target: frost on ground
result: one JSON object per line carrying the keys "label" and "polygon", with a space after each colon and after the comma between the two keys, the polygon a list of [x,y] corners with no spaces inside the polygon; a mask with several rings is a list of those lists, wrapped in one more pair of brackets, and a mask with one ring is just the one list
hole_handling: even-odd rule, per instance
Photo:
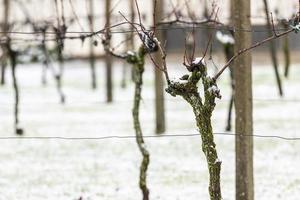
{"label": "frost on ground", "polygon": [[[141,157],[134,139],[84,140],[68,141],[54,140],[0,140],[0,199],[7,200],[51,200],[74,200],[80,198],[94,200],[141,200],[141,195],[138,185],[138,169]],[[133,85],[129,84],[126,90],[121,90],[121,63],[115,63],[115,104],[105,104],[104,76],[103,63],[98,63],[98,71],[99,89],[93,92],[90,88],[90,72],[87,62],[71,62],[66,64],[64,82],[64,90],[67,96],[66,105],[60,105],[54,82],[49,73],[49,85],[45,87],[41,86],[41,65],[19,66],[18,75],[21,86],[21,124],[25,131],[26,136],[42,136],[93,137],[117,135],[134,135],[131,114],[133,91]],[[208,199],[208,182],[206,161],[201,149],[200,137],[185,137],[169,138],[147,138],[146,143],[151,155],[151,159],[148,179],[151,199],[172,200],[189,200]],[[299,89],[300,83],[299,76],[300,66],[292,66],[291,77],[284,82],[285,96],[282,100],[278,97],[271,66],[254,67],[254,128],[256,134],[267,135],[279,135],[289,137],[299,137],[300,102],[292,100],[300,98]],[[256,200],[299,199],[300,189],[300,170],[299,141],[288,141],[266,138],[256,138],[254,155],[255,185]],[[235,176],[234,137],[228,136],[216,135],[216,143],[222,165],[221,177],[223,198],[227,200],[234,199]],[[168,134],[184,134],[197,133],[193,115],[189,106],[182,99],[166,96]],[[145,135],[153,135],[154,127],[154,97],[152,67],[147,64],[145,76],[141,116],[141,123]],[[10,83],[1,89],[0,110],[0,136],[13,136],[13,92]],[[224,132],[227,107],[230,92],[228,74],[225,74],[218,84],[224,99],[218,100],[213,118],[214,132]],[[179,77],[186,73],[182,66],[173,64],[170,75]]]}

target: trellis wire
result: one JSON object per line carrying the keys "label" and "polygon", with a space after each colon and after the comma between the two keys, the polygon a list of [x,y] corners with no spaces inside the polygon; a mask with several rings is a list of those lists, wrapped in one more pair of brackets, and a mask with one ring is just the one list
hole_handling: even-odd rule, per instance
{"label": "trellis wire", "polygon": [[[119,140],[128,139],[136,139],[136,136],[130,135],[110,135],[112,136],[92,137],[73,137],[51,136],[32,136],[20,137],[14,136],[0,137],[0,140],[67,140],[71,141],[82,140],[110,140],[115,139]],[[287,137],[276,135],[272,135],[246,134],[238,134],[227,132],[215,132],[214,135],[225,136],[230,136],[247,137],[260,138],[271,139],[275,139],[289,141],[300,141],[300,137]],[[197,133],[193,134],[175,134],[153,135],[146,135],[142,137],[152,139],[169,138],[173,138],[192,137],[201,136],[201,134]]]}
{"label": "trellis wire", "polygon": [[[265,28],[261,29],[238,29],[234,27],[230,26],[218,26],[215,28],[208,25],[207,24],[197,25],[191,26],[193,25],[186,25],[184,26],[182,25],[175,24],[171,26],[169,25],[165,25],[165,27],[156,28],[156,30],[163,30],[184,29],[188,28],[192,29],[194,28],[197,29],[203,29],[224,30],[230,30],[248,32],[267,32],[271,30],[273,31],[273,29],[269,29]],[[44,32],[38,31],[0,31],[0,34],[13,34],[32,35],[41,34]],[[105,29],[102,29],[94,32],[88,31],[66,31],[66,34],[104,34]],[[125,33],[129,33],[136,32],[135,30],[129,29],[118,29],[114,31],[113,30],[109,32],[112,34]],[[51,35],[55,35],[57,33],[53,31],[48,31],[44,33]],[[278,28],[274,30],[277,31],[283,31],[287,29],[283,28]],[[153,29],[151,28],[146,31],[150,31]]]}
{"label": "trellis wire", "polygon": [[[200,25],[189,26],[185,25],[178,25],[174,26],[165,25],[165,27],[159,27],[155,30],[184,30],[182,31],[193,29],[212,30],[235,31],[235,32],[239,31],[255,33],[266,33],[271,29],[256,29],[258,30],[252,29],[237,29],[234,27],[224,25],[220,26],[216,26],[212,27],[212,26],[205,24]],[[54,31],[48,31],[44,34],[49,35],[45,39],[36,37],[43,33],[39,31],[0,31],[0,34],[7,35],[25,35],[36,36],[32,38],[21,38],[16,37],[10,38],[13,44],[18,44],[15,42],[24,42],[24,44],[28,43],[41,42],[53,42],[57,41],[56,34]],[[72,40],[85,41],[82,39],[88,38],[92,38],[100,35],[105,34],[106,30],[102,29],[94,32],[86,31],[67,31],[66,33],[67,35],[60,39],[68,40]],[[132,33],[136,35],[136,31],[131,29],[119,29],[117,30],[111,30],[110,33],[113,34],[127,34]],[[6,36],[0,37],[0,43],[6,43]],[[277,32],[284,31],[288,30],[285,28],[279,28],[274,30]],[[150,31],[154,28],[151,28],[146,31]],[[52,34],[54,37],[48,37]],[[71,35],[76,34],[78,35]]]}

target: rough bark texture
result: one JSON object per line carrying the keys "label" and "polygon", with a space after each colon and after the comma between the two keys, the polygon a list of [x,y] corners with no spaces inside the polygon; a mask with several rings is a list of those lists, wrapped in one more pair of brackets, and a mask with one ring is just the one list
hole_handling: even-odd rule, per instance
{"label": "rough bark texture", "polygon": [[143,200],[148,200],[149,198],[149,190],[147,186],[147,171],[150,160],[150,156],[145,144],[139,119],[139,115],[141,96],[143,80],[142,75],[143,77],[144,67],[144,59],[146,51],[145,51],[143,47],[140,47],[139,52],[135,55],[134,55],[127,57],[127,61],[131,64],[133,65],[133,78],[135,86],[134,99],[133,109],[132,112],[134,124],[134,128],[136,133],[136,139],[138,146],[143,158],[142,161],[140,168],[140,173],[139,186],[142,191],[143,196]]}
{"label": "rough bark texture", "polygon": [[[165,111],[164,90],[164,84],[163,75],[162,71],[157,69],[158,68],[154,68],[155,72],[155,100],[156,128],[156,132],[157,134],[161,134],[165,132],[166,128],[165,121]],[[162,0],[157,0],[157,4],[155,9],[154,12],[156,13],[154,21],[160,20],[162,17],[164,10],[164,6],[163,8],[164,1]],[[162,31],[157,31],[156,35],[157,39],[163,43],[164,43],[165,40]],[[161,57],[159,53],[155,53],[155,60],[158,65],[158,66],[162,66],[162,61]]]}
{"label": "rough bark texture", "polygon": [[[270,41],[270,51],[273,65],[276,79],[280,96],[283,96],[282,82],[280,76],[278,68],[278,61],[276,53],[276,42],[277,41],[274,40]],[[267,20],[267,27],[269,36],[271,36],[273,35],[271,21],[270,22],[270,17],[269,8],[267,0],[263,0],[264,4],[265,12]]]}
{"label": "rough bark texture", "polygon": [[[112,73],[112,58],[110,54],[108,52],[105,57],[106,69],[106,101],[109,103],[113,101],[113,90]],[[111,0],[106,0],[105,3],[105,9],[106,23],[106,27],[110,27],[110,21],[111,11],[110,13],[111,5]],[[108,42],[110,42],[109,40]]]}
{"label": "rough bark texture", "polygon": [[124,54],[117,54],[111,49],[109,45],[109,41],[107,39],[102,41],[102,43],[104,46],[104,50],[109,54],[117,58],[126,60],[132,66],[133,70],[133,81],[135,85],[134,96],[134,102],[132,112],[134,128],[136,135],[136,141],[139,149],[142,155],[142,162],[140,166],[140,171],[139,186],[142,192],[143,196],[143,200],[149,200],[149,190],[147,186],[147,171],[150,160],[150,156],[145,144],[141,127],[139,119],[139,115],[141,96],[143,80],[143,74],[144,70],[145,58],[146,53],[154,52],[155,49],[150,49],[142,44],[138,51],[139,52],[128,51]]}
{"label": "rough bark texture", "polygon": [[[207,75],[206,66],[199,66],[199,68],[195,68],[193,72],[189,76],[187,80],[171,81],[166,91],[173,96],[177,96],[178,95],[182,97],[190,104],[193,109],[194,114],[196,119],[196,124],[199,129],[199,133],[201,134],[202,144],[202,150],[206,157],[209,173],[209,194],[211,200],[221,200],[220,175],[221,166],[221,162],[218,158],[216,147],[214,140],[213,130],[211,124],[211,118],[215,105],[215,97],[220,98],[219,90],[215,82]],[[199,81],[201,81],[204,89],[204,102],[203,102],[198,89],[197,85]]]}
{"label": "rough bark texture", "polygon": [[[251,58],[250,51],[240,55],[234,62],[235,70],[234,76],[235,82],[235,96],[234,103],[235,101],[236,124],[236,174],[236,200],[253,200],[254,196],[253,166],[253,138],[244,136],[253,134],[252,101],[252,81]],[[250,15],[250,0],[234,0],[234,25],[236,30],[247,29],[251,29]],[[251,46],[251,32],[235,31],[235,53],[236,53]]]}
{"label": "rough bark texture", "polygon": [[152,52],[143,45],[139,48],[138,52],[128,51],[124,54],[118,54],[113,51],[109,46],[109,42],[107,40],[103,40],[102,43],[104,46],[104,50],[112,56],[117,58],[126,60],[132,66],[133,70],[133,81],[135,85],[134,98],[134,102],[132,112],[135,134],[136,132],[136,141],[143,158],[141,163],[140,170],[139,186],[142,192],[143,196],[143,200],[149,200],[149,190],[147,186],[147,171],[150,160],[150,156],[145,144],[139,119],[139,115],[141,96],[143,80],[143,74],[144,70],[145,58],[146,53],[150,53]]}

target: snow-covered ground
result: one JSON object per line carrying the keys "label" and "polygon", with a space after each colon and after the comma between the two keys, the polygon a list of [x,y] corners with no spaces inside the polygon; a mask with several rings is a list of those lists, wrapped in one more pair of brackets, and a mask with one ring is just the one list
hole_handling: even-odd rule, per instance
{"label": "snow-covered ground", "polygon": [[[141,158],[134,139],[82,140],[56,140],[0,140],[0,200],[7,200],[75,200],[82,196],[84,200],[141,200],[141,193],[138,187],[138,170]],[[18,71],[19,82],[21,86],[21,109],[20,120],[27,136],[95,137],[117,135],[134,135],[131,112],[133,85],[129,83],[127,89],[120,89],[121,63],[115,63],[115,104],[105,104],[104,71],[102,61],[97,64],[99,88],[95,91],[90,90],[90,71],[86,62],[78,61],[66,64],[64,80],[64,91],[67,97],[65,105],[60,105],[52,77],[48,75],[49,85],[44,88],[41,84],[41,65],[19,66]],[[151,161],[148,176],[151,199],[172,200],[191,200],[208,199],[208,181],[206,161],[201,150],[201,141],[199,137],[187,137],[169,138],[147,138],[146,142],[151,154]],[[253,74],[254,82],[254,133],[264,135],[277,135],[289,137],[300,137],[300,101],[293,101],[300,98],[299,90],[300,84],[300,65],[292,65],[290,78],[284,81],[285,98],[278,98],[272,66],[255,66]],[[298,200],[300,195],[300,157],[299,153],[300,141],[287,141],[270,138],[254,138],[255,194],[257,200],[278,199]],[[235,173],[234,136],[216,135],[216,142],[222,165],[222,191],[224,200],[233,200],[235,195]],[[196,133],[194,118],[190,108],[182,99],[166,96],[167,120],[168,134],[185,134]],[[149,64],[146,69],[141,116],[142,127],[145,135],[154,135],[154,96],[152,68]],[[0,87],[0,136],[13,136],[13,92],[10,83],[4,87]],[[213,118],[214,132],[224,132],[228,101],[230,92],[229,88],[228,73],[219,82],[223,99],[218,101]],[[171,74],[176,75],[183,71],[181,66],[171,62]]]}

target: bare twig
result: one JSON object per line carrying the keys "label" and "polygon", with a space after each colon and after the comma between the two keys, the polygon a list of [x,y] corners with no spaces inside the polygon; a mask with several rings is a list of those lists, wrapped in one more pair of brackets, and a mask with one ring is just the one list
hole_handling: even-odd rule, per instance
{"label": "bare twig", "polygon": [[71,9],[77,23],[82,31],[84,31],[84,29],[81,23],[80,24],[80,20],[75,10],[75,8],[72,0],[69,0],[69,3],[71,7]]}
{"label": "bare twig", "polygon": [[181,24],[192,25],[196,26],[194,25],[202,25],[211,23],[215,23],[221,25],[222,25],[224,24],[218,21],[216,21],[212,19],[208,19],[196,21],[182,20],[184,19],[182,19],[177,18],[173,20],[160,22],[156,23],[157,26],[166,25]]}
{"label": "bare twig", "polygon": [[224,72],[224,70],[230,66],[232,62],[236,60],[240,55],[253,49],[264,44],[273,40],[279,38],[292,32],[294,32],[294,29],[290,29],[286,31],[278,34],[276,35],[274,35],[263,40],[254,44],[251,46],[245,49],[239,50],[238,53],[233,56],[221,69],[214,77],[213,79],[216,80],[218,79],[220,75]]}
{"label": "bare twig", "polygon": [[216,20],[218,15],[219,8],[218,8],[215,15],[215,19],[214,22],[215,20],[214,27],[213,31],[214,29],[214,31],[210,33],[207,45],[202,57],[202,60],[201,61],[205,58],[210,44],[211,44],[213,36],[214,36],[216,24]]}
{"label": "bare twig", "polygon": [[[161,70],[164,74],[167,82],[168,84],[170,83],[169,74],[168,76],[168,71],[167,67],[166,60],[167,55],[164,49],[161,45],[161,44],[157,39],[156,37],[155,40],[159,48],[159,49],[163,63],[163,69],[162,69],[159,67],[157,68],[161,69]],[[154,63],[156,64],[155,61]]]}

